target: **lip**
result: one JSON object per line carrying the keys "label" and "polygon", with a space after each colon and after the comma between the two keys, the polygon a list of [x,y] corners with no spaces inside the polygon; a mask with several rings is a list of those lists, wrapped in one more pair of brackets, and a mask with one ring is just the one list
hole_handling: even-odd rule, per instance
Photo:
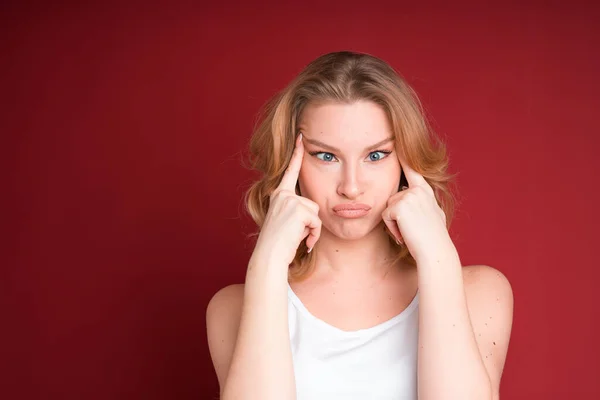
{"label": "lip", "polygon": [[371,207],[365,204],[340,204],[333,207],[333,212],[337,215],[341,217],[348,218],[358,218],[366,215],[370,211]]}
{"label": "lip", "polygon": [[371,207],[365,204],[355,203],[348,203],[346,204],[340,204],[333,207],[333,211],[335,212],[343,210],[366,210],[368,211]]}

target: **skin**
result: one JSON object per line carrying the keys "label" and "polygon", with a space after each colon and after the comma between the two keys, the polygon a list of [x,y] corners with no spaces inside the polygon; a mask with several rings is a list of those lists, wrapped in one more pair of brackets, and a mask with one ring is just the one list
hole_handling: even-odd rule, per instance
{"label": "skin", "polygon": [[[323,224],[318,228],[307,229],[307,244],[310,248],[317,242],[315,273],[305,281],[289,284],[311,313],[331,325],[344,330],[355,330],[374,326],[400,313],[411,302],[418,288],[420,294],[419,313],[419,352],[418,356],[419,400],[450,398],[471,399],[497,399],[511,331],[513,303],[512,290],[506,277],[492,267],[480,265],[464,267],[445,227],[445,217],[426,181],[397,155],[392,140],[372,150],[368,147],[392,136],[385,114],[375,103],[361,101],[351,104],[308,105],[298,126],[303,135],[283,182],[292,189],[298,181],[302,196],[318,205],[318,217]],[[244,285],[229,285],[214,296],[207,311],[210,350],[220,383],[225,382],[237,336],[244,294]],[[393,249],[384,230],[384,225],[406,245],[417,262],[417,267],[389,264]],[[338,203],[363,202],[372,207],[368,215],[358,219],[343,219],[333,214],[332,207]],[[410,186],[405,191],[397,192],[401,170],[405,173]],[[391,151],[388,155],[373,150]]]}
{"label": "skin", "polygon": [[[499,397],[499,385],[508,347],[512,318],[513,297],[509,282],[499,271],[487,266],[470,266],[462,268],[458,254],[445,227],[445,216],[435,199],[433,191],[422,176],[412,169],[394,150],[392,142],[379,146],[378,150],[391,151],[389,155],[369,153],[369,146],[392,136],[385,114],[375,103],[357,102],[353,104],[330,104],[307,107],[299,127],[304,135],[305,154],[299,176],[301,193],[319,205],[319,216],[323,222],[317,254],[315,277],[292,287],[314,315],[347,331],[373,326],[396,315],[409,304],[418,286],[421,295],[419,321],[419,352],[418,367],[420,399],[455,398],[495,399]],[[417,269],[404,266],[387,267],[390,244],[382,227],[385,223],[396,238],[405,244],[417,262]],[[331,210],[332,206],[344,202],[361,202],[372,206],[371,213],[364,218],[347,220],[335,216]],[[402,191],[397,191],[401,170],[406,176],[410,187]],[[330,149],[322,144],[336,144],[337,150]]]}
{"label": "skin", "polygon": [[[299,185],[302,196],[310,199],[319,205],[319,216],[323,224],[319,242],[319,250],[317,266],[319,272],[330,272],[355,281],[369,275],[381,273],[382,263],[391,253],[381,214],[387,207],[386,202],[398,189],[401,167],[394,150],[395,142],[391,140],[375,149],[367,150],[369,146],[394,138],[383,110],[371,103],[358,102],[350,105],[330,104],[318,106],[307,105],[298,126],[303,135],[304,154],[299,176]],[[336,204],[352,202],[364,203],[372,207],[368,215],[359,219],[346,219],[336,216],[331,210]],[[389,156],[374,150],[392,151]],[[308,153],[321,152],[312,156]],[[316,143],[328,144],[328,147]]]}
{"label": "skin", "polygon": [[[298,128],[302,133],[304,151],[298,180],[301,194],[319,205],[319,217],[322,222],[314,274],[306,281],[291,284],[292,288],[314,315],[343,330],[355,330],[376,325],[400,313],[411,301],[417,291],[416,271],[406,266],[391,266],[387,261],[392,258],[394,250],[390,245],[382,217],[389,198],[397,192],[402,169],[395,152],[395,141],[389,141],[373,149],[368,148],[393,137],[391,128],[382,109],[369,102],[357,102],[349,105],[331,103],[318,106],[308,105],[303,112]],[[358,219],[344,219],[334,214],[332,208],[338,203],[360,202],[372,207],[368,215]],[[375,150],[390,151],[388,155]]]}

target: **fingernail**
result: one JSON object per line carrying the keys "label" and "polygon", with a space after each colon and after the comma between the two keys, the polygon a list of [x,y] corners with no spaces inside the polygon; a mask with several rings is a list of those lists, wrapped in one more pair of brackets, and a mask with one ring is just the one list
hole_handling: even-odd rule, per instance
{"label": "fingernail", "polygon": [[300,136],[300,141],[302,141],[303,137],[302,133],[300,133],[299,138]]}
{"label": "fingernail", "polygon": [[313,248],[312,247],[308,250],[307,254],[311,252]]}

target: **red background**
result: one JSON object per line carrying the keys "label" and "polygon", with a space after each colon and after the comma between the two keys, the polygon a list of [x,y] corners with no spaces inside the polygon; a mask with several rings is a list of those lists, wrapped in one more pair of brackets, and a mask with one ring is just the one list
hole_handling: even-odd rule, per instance
{"label": "red background", "polygon": [[315,57],[330,51],[348,49],[379,55],[399,70],[420,94],[436,130],[448,140],[452,171],[458,171],[461,203],[451,232],[464,264],[487,264],[502,270],[512,283],[515,297],[514,328],[501,390],[503,399],[600,399],[600,365],[597,244],[598,240],[598,128],[600,52],[600,8],[572,3],[568,6],[557,3],[443,6],[361,3],[234,6],[220,1],[218,6],[154,5],[2,6],[1,116],[3,181],[1,287],[2,324],[0,396],[7,399],[211,399],[218,390],[206,343],[204,310],[212,294],[228,283],[242,282],[251,246],[245,238],[255,227],[243,210],[241,195],[254,176],[240,165],[259,107]]}

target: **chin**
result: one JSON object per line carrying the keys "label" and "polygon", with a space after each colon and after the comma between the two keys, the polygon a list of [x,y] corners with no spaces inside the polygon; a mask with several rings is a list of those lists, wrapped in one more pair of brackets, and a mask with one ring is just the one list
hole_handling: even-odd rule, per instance
{"label": "chin", "polygon": [[373,231],[377,224],[367,219],[344,219],[346,220],[336,221],[328,227],[328,230],[335,236],[345,240],[357,240],[363,238]]}

